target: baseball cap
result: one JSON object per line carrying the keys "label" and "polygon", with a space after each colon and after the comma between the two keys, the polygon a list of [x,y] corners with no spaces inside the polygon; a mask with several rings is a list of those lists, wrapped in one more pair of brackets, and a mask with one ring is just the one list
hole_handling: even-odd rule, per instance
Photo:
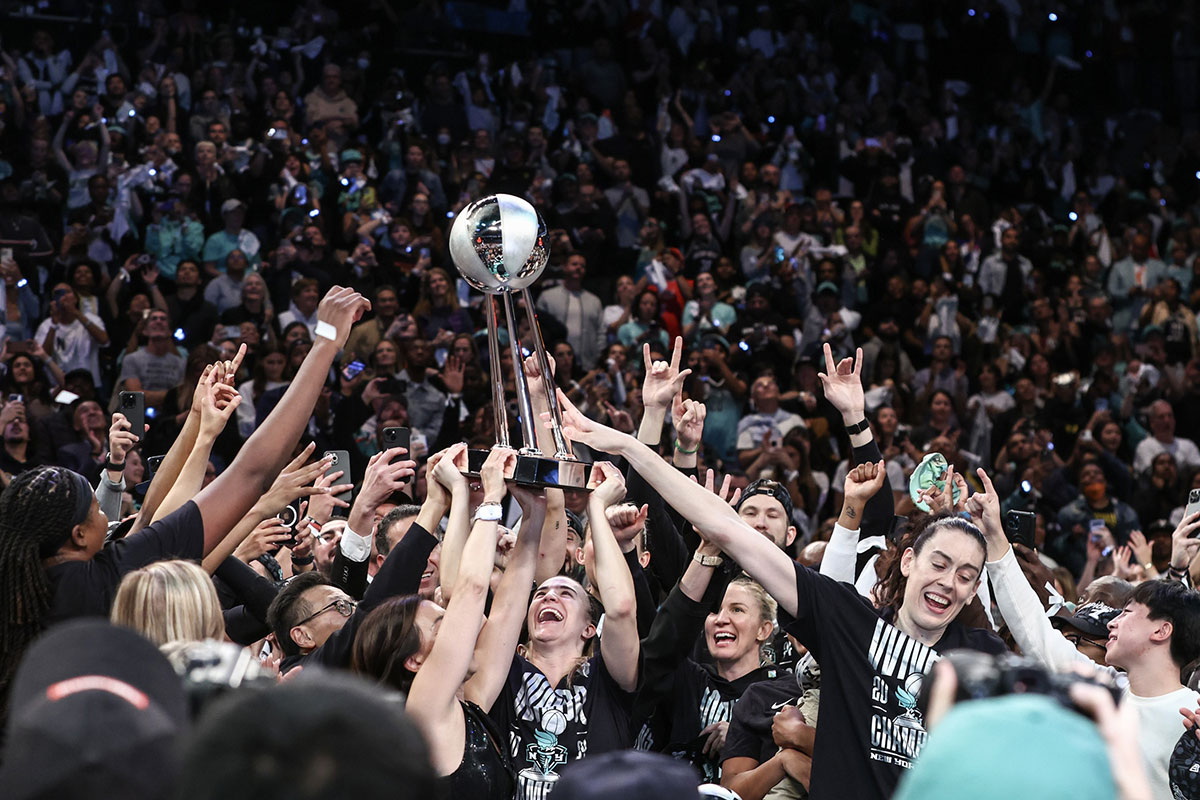
{"label": "baseball cap", "polygon": [[1193,729],[1186,729],[1175,745],[1168,764],[1168,775],[1173,797],[1183,800],[1200,800],[1200,744]]}
{"label": "baseball cap", "polygon": [[343,164],[351,162],[363,162],[364,160],[361,151],[354,149],[343,150],[340,156],[340,160]]}
{"label": "baseball cap", "polygon": [[577,761],[564,771],[553,792],[554,800],[609,800],[614,797],[623,800],[695,800],[699,797],[697,773],[686,763],[658,753],[630,750],[622,750],[594,756]]}
{"label": "baseball cap", "polygon": [[785,485],[777,481],[768,479],[759,479],[749,484],[743,491],[737,507],[739,511],[741,507],[750,497],[758,495],[768,495],[779,501],[784,508],[788,525],[792,525],[793,515],[793,503],[788,490]]}
{"label": "baseball cap", "polygon": [[817,287],[815,293],[817,295],[824,293],[831,293],[835,295],[839,295],[839,290],[836,284],[831,281],[822,281]]}
{"label": "baseball cap", "polygon": [[166,798],[172,793],[179,766],[178,742],[189,726],[188,705],[183,685],[168,661],[153,644],[135,632],[98,618],[70,621],[52,629],[32,644],[18,668],[12,686],[0,783],[8,800],[55,797],[65,800],[104,797]]}
{"label": "baseball cap", "polygon": [[1108,624],[1122,611],[1100,602],[1092,602],[1080,606],[1072,613],[1065,609],[1061,610],[1050,619],[1059,628],[1065,626],[1073,628],[1089,636],[1096,637],[1108,637]]}
{"label": "baseball cap", "polygon": [[241,200],[234,198],[223,201],[221,208],[221,214],[227,214],[240,208],[244,208],[245,204]]}
{"label": "baseball cap", "polygon": [[1013,797],[1085,797],[1091,800],[1109,800],[1117,797],[1106,748],[1095,724],[1078,712],[1071,711],[1044,694],[1018,694],[957,704],[934,730],[908,774],[902,779],[894,800],[948,800],[969,794],[975,800],[1008,800]]}

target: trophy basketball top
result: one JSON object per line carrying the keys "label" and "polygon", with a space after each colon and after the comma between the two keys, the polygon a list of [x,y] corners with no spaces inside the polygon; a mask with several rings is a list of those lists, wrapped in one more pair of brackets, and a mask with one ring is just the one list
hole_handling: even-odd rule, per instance
{"label": "trophy basketball top", "polygon": [[546,225],[534,207],[522,198],[504,193],[485,197],[473,202],[464,208],[453,223],[449,236],[450,253],[458,271],[472,287],[489,294],[499,294],[528,287],[540,276],[548,261],[549,251]]}

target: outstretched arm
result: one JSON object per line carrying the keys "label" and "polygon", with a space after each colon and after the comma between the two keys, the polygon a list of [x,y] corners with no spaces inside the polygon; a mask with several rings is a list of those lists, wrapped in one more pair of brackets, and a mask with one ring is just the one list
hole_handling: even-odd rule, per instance
{"label": "outstretched arm", "polygon": [[564,427],[572,440],[582,442],[598,450],[624,456],[633,468],[656,489],[668,505],[680,511],[704,538],[740,564],[790,613],[795,614],[797,607],[796,575],[792,560],[769,539],[746,524],[726,502],[689,479],[636,439],[588,419],[560,391],[559,396],[564,412]]}
{"label": "outstretched arm", "polygon": [[[227,470],[200,492],[195,501],[200,510],[204,524],[205,552],[211,551],[225,534],[230,531],[259,498],[263,486],[277,474],[288,458],[308,422],[334,359],[346,341],[351,328],[371,304],[353,289],[335,286],[323,299],[318,309],[319,322],[331,327],[332,339],[318,335],[312,349],[278,405],[250,438]],[[233,376],[229,373],[227,380],[231,383]]]}
{"label": "outstretched arm", "polygon": [[529,602],[539,544],[547,517],[547,496],[514,485],[511,491],[522,508],[522,519],[517,541],[492,602],[491,611],[475,646],[475,662],[479,667],[464,686],[465,697],[485,710],[490,710],[503,687],[521,633]]}
{"label": "outstretched arm", "polygon": [[[420,655],[411,655],[405,664],[406,668],[416,671],[406,707],[429,741],[435,767],[440,775],[451,774],[462,759],[462,738],[464,731],[457,693],[470,667],[477,637],[484,621],[484,607],[488,593],[499,528],[498,521],[476,520],[463,551],[453,596],[441,621],[442,634],[437,637],[425,662],[421,664]],[[500,502],[505,495],[504,470],[507,461],[516,459],[515,453],[495,448],[489,455],[481,471],[485,502]]]}
{"label": "outstretched arm", "polygon": [[640,643],[636,615],[636,597],[632,577],[605,513],[608,506],[621,501],[625,493],[624,478],[620,471],[608,462],[596,462],[593,467],[589,488],[593,489],[588,499],[588,520],[595,556],[596,582],[605,611],[604,631],[600,641],[601,653],[608,671],[616,683],[627,692],[635,691],[638,681]]}

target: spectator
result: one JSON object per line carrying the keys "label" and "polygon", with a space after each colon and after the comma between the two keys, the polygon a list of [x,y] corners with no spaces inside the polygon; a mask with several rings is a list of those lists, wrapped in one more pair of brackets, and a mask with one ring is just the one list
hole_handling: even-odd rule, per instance
{"label": "spectator", "polygon": [[108,344],[109,338],[102,321],[98,316],[81,311],[74,291],[66,284],[59,283],[53,289],[49,315],[38,327],[35,337],[45,351],[52,354],[57,364],[64,373],[77,369],[87,369],[92,376],[95,385],[100,386],[102,381],[99,366],[99,349]]}
{"label": "spectator", "polygon": [[1165,452],[1175,457],[1178,466],[1188,468],[1200,468],[1200,451],[1195,443],[1188,439],[1175,436],[1175,415],[1171,404],[1164,400],[1158,400],[1151,404],[1147,414],[1151,435],[1139,442],[1134,452],[1133,465],[1135,474],[1140,474],[1149,470],[1155,457],[1159,454]]}
{"label": "spectator", "polygon": [[227,271],[227,259],[234,250],[240,251],[252,268],[256,267],[260,260],[259,255],[260,244],[256,236],[251,232],[243,228],[246,205],[235,198],[224,201],[220,208],[224,229],[209,236],[205,242],[203,256],[207,274],[215,278]]}
{"label": "spectator", "polygon": [[567,340],[574,350],[580,365],[586,370],[596,365],[606,341],[604,324],[602,318],[602,304],[596,295],[583,289],[583,281],[586,275],[587,265],[586,257],[579,253],[570,254],[563,266],[563,281],[559,286],[548,289],[542,293],[537,302],[538,311],[548,314],[558,320],[567,329]]}
{"label": "spectator", "polygon": [[118,383],[120,390],[145,393],[145,404],[150,407],[161,406],[168,392],[182,385],[185,365],[184,359],[175,349],[169,315],[166,311],[154,310],[147,316],[144,331],[147,341],[145,346],[125,355]]}

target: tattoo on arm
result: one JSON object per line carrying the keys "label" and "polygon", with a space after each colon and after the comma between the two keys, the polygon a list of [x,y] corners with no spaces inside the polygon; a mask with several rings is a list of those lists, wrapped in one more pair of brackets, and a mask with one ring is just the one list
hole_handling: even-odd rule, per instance
{"label": "tattoo on arm", "polygon": [[857,515],[855,511],[852,507],[847,507],[846,512],[847,516],[854,519]]}

